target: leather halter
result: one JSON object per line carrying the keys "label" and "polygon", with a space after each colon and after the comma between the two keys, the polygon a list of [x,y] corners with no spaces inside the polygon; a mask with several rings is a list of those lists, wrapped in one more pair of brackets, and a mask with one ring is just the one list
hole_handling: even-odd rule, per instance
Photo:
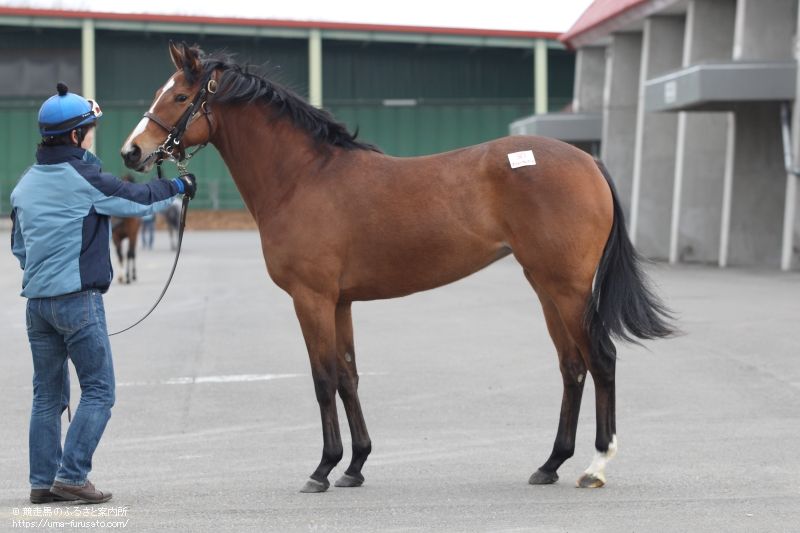
{"label": "leather halter", "polygon": [[[195,153],[206,146],[210,141],[214,131],[213,117],[211,113],[211,100],[218,88],[216,77],[218,72],[214,71],[206,85],[199,90],[175,126],[169,125],[166,121],[149,111],[144,113],[144,117],[151,120],[166,130],[168,135],[164,142],[155,152],[162,154],[158,162],[160,171],[160,164],[165,157],[177,163],[181,161],[190,159]],[[186,156],[184,148],[181,144],[182,137],[190,126],[198,117],[201,112],[206,117],[209,123],[209,134],[207,140]],[[177,147],[178,153],[177,157],[172,153]]]}

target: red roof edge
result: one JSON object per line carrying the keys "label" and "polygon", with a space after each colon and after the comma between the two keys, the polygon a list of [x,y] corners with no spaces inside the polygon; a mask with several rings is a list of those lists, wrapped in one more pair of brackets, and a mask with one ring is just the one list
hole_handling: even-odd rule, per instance
{"label": "red roof edge", "polygon": [[532,38],[555,39],[560,35],[556,32],[534,32],[503,30],[391,25],[287,20],[197,16],[123,13],[114,13],[81,11],[0,7],[0,16],[14,16],[92,19],[99,20],[117,20],[130,21],[243,26],[334,30],[401,33],[424,33],[433,34],[516,38]]}
{"label": "red roof edge", "polygon": [[[614,0],[595,0],[573,26],[557,38],[571,50],[578,48],[607,35],[630,24],[643,19],[679,1],[673,0],[617,0],[614,7]],[[594,13],[604,7],[611,7],[610,11],[601,15]]]}

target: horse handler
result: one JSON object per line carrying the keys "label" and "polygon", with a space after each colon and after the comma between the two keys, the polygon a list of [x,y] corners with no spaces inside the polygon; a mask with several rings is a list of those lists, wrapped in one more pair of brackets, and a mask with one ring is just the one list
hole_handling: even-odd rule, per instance
{"label": "horse handler", "polygon": [[[79,500],[95,503],[109,501],[111,493],[97,490],[87,477],[92,468],[92,457],[110,417],[115,400],[115,380],[102,296],[108,289],[113,276],[110,254],[110,216],[135,217],[155,213],[170,204],[175,196],[182,193],[193,199],[196,189],[195,177],[190,174],[171,180],[158,180],[146,184],[124,183],[112,175],[101,171],[102,162],[89,151],[94,139],[96,122],[102,113],[97,104],[69,91],[66,85],[58,83],[58,94],[48,99],[39,110],[38,124],[42,139],[36,153],[37,162],[24,173],[11,195],[13,231],[10,245],[23,270],[21,297],[27,297],[26,324],[33,360],[33,400],[29,433],[31,503]],[[65,438],[62,453],[61,436],[61,416],[69,404],[70,385],[67,358],[72,359],[81,387],[80,402]]]}

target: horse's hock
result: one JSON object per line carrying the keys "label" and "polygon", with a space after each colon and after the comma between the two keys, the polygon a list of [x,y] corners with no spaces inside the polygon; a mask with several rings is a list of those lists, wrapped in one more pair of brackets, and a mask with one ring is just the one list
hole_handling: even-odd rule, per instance
{"label": "horse's hock", "polygon": [[[256,230],[257,227],[253,218],[247,210],[212,210],[192,209],[190,202],[187,214],[186,225],[186,230]],[[163,230],[167,230],[167,226],[166,219],[162,216],[156,216],[156,229]]]}

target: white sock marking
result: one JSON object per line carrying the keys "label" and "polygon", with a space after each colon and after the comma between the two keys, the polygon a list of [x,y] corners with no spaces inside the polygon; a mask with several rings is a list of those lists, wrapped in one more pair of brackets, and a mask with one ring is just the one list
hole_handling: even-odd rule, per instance
{"label": "white sock marking", "polygon": [[617,450],[617,439],[615,434],[612,438],[612,442],[609,444],[608,451],[604,453],[596,451],[595,456],[590,466],[586,469],[585,474],[589,474],[602,481],[605,482],[604,474],[604,470],[608,463],[614,456]]}

